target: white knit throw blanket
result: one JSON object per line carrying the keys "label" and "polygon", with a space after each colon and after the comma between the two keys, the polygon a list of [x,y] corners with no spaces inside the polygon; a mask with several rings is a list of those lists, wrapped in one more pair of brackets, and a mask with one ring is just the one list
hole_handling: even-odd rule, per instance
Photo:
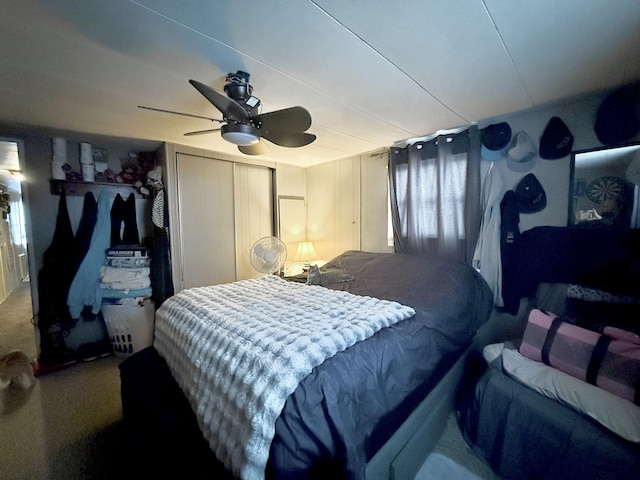
{"label": "white knit throw blanket", "polygon": [[283,280],[275,275],[263,278],[185,290],[166,300],[156,315],[155,347],[167,362],[172,374],[190,402],[199,422],[201,430],[218,458],[238,477],[245,479],[263,479],[277,419],[288,397],[312,369],[337,353],[387,327],[415,314],[412,308],[393,302]]}

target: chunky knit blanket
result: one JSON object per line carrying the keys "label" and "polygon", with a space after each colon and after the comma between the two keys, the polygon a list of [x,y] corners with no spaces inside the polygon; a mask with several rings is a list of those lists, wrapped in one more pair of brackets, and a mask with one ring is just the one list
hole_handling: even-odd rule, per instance
{"label": "chunky knit blanket", "polygon": [[185,290],[166,300],[156,314],[155,347],[167,362],[172,374],[190,402],[205,437],[218,458],[238,477],[245,479],[263,479],[277,419],[288,397],[312,369],[337,353],[387,327],[416,314],[412,308],[393,302],[283,280],[275,275],[263,278]]}

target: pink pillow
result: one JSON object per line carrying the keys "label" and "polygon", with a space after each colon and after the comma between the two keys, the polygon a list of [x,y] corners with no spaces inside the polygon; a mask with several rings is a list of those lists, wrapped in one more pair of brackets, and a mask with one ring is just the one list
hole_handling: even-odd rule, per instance
{"label": "pink pillow", "polygon": [[640,405],[640,345],[636,334],[619,329],[605,329],[604,334],[582,328],[566,321],[555,314],[550,314],[534,308],[530,313],[527,325],[519,351],[524,356],[556,368],[570,375],[593,384],[630,401]]}

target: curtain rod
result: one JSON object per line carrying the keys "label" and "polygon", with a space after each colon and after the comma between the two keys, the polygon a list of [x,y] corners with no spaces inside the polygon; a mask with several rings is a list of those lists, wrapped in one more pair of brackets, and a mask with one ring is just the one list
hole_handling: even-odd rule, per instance
{"label": "curtain rod", "polygon": [[439,136],[446,135],[450,135],[460,133],[470,128],[474,125],[477,125],[477,122],[472,124],[463,126],[452,129],[444,130],[439,130],[432,134],[426,136],[416,137],[408,139],[398,141],[393,144],[391,148],[404,148],[410,145],[420,142],[427,142],[432,140]]}

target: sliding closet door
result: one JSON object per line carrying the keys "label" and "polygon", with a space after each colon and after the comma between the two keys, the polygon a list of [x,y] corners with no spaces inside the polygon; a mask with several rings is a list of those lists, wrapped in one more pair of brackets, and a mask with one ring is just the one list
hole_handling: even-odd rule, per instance
{"label": "sliding closet door", "polygon": [[183,288],[187,288],[236,281],[236,264],[234,216],[234,163],[187,154],[177,153],[176,158],[177,166],[178,202],[180,229],[180,244]]}
{"label": "sliding closet door", "polygon": [[259,277],[264,275],[251,267],[249,255],[251,246],[260,238],[274,234],[274,220],[273,169],[259,166],[240,164],[234,164],[235,213],[236,243],[236,268],[238,280]]}

